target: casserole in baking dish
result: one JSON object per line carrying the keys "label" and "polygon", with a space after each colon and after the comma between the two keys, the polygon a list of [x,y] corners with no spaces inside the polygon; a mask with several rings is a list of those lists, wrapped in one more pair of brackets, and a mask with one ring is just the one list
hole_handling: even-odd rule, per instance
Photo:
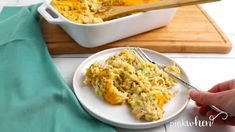
{"label": "casserole in baking dish", "polygon": [[70,20],[66,18],[54,8],[51,4],[51,0],[45,0],[43,4],[38,8],[39,13],[51,24],[57,24],[61,26],[78,44],[84,47],[96,47],[116,41],[125,38],[141,33],[157,28],[167,25],[167,24],[175,14],[176,10],[175,8],[167,9],[156,10],[147,12],[134,14],[127,16],[100,23],[94,24],[80,24]]}

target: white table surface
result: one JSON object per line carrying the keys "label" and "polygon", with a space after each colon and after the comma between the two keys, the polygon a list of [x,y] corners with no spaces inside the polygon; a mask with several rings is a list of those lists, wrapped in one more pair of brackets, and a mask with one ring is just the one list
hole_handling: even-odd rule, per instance
{"label": "white table surface", "polygon": [[[220,54],[182,53],[163,53],[177,62],[186,72],[190,80],[191,84],[205,91],[209,89],[214,85],[220,82],[230,79],[235,78],[235,48],[230,53],[226,54]],[[209,14],[213,18],[217,24],[228,37],[233,44],[235,44],[235,18],[234,14],[235,10],[235,0],[224,0],[219,2],[207,4],[203,4],[202,6]],[[72,87],[72,81],[73,75],[78,65],[91,54],[76,54],[74,55],[59,55],[53,56],[53,60],[59,71],[69,86]],[[207,132],[211,131],[216,132],[231,132],[235,131],[235,127],[231,126],[227,126],[215,124],[211,127],[187,126],[174,126],[169,123],[162,126],[156,128],[144,130],[130,130],[118,128],[118,131],[123,132],[129,132],[133,131],[140,132],[142,131],[147,132],[179,132],[183,131],[188,132],[194,132],[203,131]],[[194,121],[195,116],[198,116],[200,120],[206,120],[206,117],[202,117],[197,113],[197,109],[193,101],[190,102],[184,112],[173,122],[190,121]],[[11,6],[28,5],[41,2],[43,0],[0,0],[0,6]]]}

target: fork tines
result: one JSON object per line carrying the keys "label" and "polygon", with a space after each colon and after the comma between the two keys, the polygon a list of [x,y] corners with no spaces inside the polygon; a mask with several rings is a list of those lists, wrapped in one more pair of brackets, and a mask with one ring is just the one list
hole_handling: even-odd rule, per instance
{"label": "fork tines", "polygon": [[144,54],[144,52],[141,48],[137,47],[133,47],[135,48],[132,48],[134,52],[138,54],[141,58],[154,64],[157,64],[153,61],[152,60],[145,52]]}

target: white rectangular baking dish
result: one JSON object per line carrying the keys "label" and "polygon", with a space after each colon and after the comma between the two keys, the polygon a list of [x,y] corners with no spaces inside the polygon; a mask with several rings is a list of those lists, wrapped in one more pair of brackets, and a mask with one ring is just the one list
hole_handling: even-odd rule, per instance
{"label": "white rectangular baking dish", "polygon": [[135,14],[128,16],[112,20],[97,24],[79,24],[69,20],[63,16],[54,8],[50,5],[51,0],[45,0],[43,4],[38,8],[39,13],[51,24],[57,24],[61,26],[78,44],[84,47],[90,47],[88,48],[96,47],[110,43],[115,41],[135,35],[141,33],[154,29],[167,25],[172,18],[175,14],[176,10],[175,8],[167,9],[156,10],[142,13]]}

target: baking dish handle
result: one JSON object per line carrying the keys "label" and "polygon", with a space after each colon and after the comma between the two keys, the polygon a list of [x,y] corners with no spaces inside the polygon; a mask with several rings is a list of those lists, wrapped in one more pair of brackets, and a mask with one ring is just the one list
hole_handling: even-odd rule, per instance
{"label": "baking dish handle", "polygon": [[[38,11],[49,23],[56,24],[63,23],[64,22],[60,17],[59,15],[49,8],[48,8],[46,4],[42,4],[38,9]],[[51,14],[52,13],[56,15],[56,17],[53,17]],[[49,12],[50,10],[50,13]]]}

